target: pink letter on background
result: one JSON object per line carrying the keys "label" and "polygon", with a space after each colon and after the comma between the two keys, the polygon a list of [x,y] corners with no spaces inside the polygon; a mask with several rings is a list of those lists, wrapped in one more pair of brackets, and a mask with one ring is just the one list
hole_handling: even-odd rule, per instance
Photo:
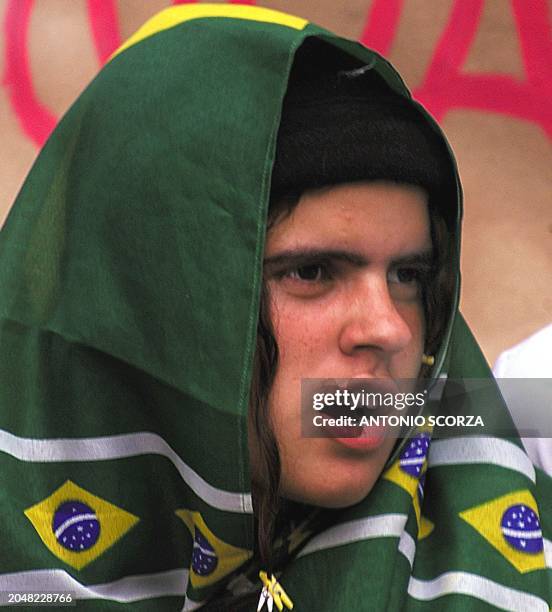
{"label": "pink letter on background", "polygon": [[[552,44],[550,36],[550,20],[547,0],[511,0],[526,74],[524,83],[508,75],[488,73],[474,74],[462,73],[462,68],[478,28],[485,0],[455,0],[448,22],[439,40],[422,84],[414,94],[439,121],[451,108],[468,108],[504,114],[536,122],[552,137]],[[34,0],[9,0],[5,16],[4,31],[6,40],[4,84],[13,110],[25,134],[39,146],[43,144],[58,120],[36,97],[29,68],[28,31]],[[388,54],[397,31],[405,0],[374,0],[360,40],[381,54]],[[104,63],[110,55],[121,43],[115,0],[87,0],[89,22],[100,64]],[[232,4],[255,5],[255,0],[228,0]],[[172,0],[172,4],[193,3],[197,0]]]}
{"label": "pink letter on background", "polygon": [[470,108],[513,116],[539,123],[548,134],[552,137],[552,115],[550,105],[552,91],[551,48],[548,9],[546,0],[533,0],[529,2],[518,0],[514,2],[514,15],[519,35],[526,75],[526,80],[522,82],[512,76],[490,73],[472,74],[461,71],[481,18],[484,0],[456,0],[447,25],[438,44],[422,85],[414,94],[439,121],[450,108]]}
{"label": "pink letter on background", "polygon": [[367,19],[360,41],[367,46],[383,55],[388,54],[397,30],[403,6],[404,0],[374,0],[372,7],[368,14]]}
{"label": "pink letter on background", "polygon": [[87,2],[89,21],[99,61],[103,65],[109,57],[122,43],[119,31],[117,10],[114,0],[88,0]]}
{"label": "pink letter on background", "polygon": [[10,0],[7,6],[4,25],[4,34],[6,42],[5,53],[5,73],[2,84],[8,89],[8,96],[14,112],[18,119],[24,133],[38,146],[42,146],[55,126],[57,121],[53,114],[38,100],[34,90],[29,66],[28,47],[28,31],[34,0]]}

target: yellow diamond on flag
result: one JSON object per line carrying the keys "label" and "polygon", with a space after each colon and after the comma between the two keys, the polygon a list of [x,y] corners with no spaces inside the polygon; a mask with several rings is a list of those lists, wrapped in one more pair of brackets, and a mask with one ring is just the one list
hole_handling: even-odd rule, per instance
{"label": "yellow diamond on flag", "polygon": [[51,495],[35,505],[23,511],[48,549],[57,557],[75,569],[80,570],[96,559],[129,531],[140,520],[136,516],[89,492],[68,480]]}
{"label": "yellow diamond on flag", "polygon": [[199,588],[213,584],[236,569],[252,556],[252,552],[226,543],[217,537],[207,526],[203,518],[199,512],[181,509],[174,513],[186,524],[193,538],[193,547],[190,577],[191,584],[195,588]]}
{"label": "yellow diamond on flag", "polygon": [[459,513],[460,517],[479,533],[483,537],[508,561],[521,573],[525,573],[536,570],[545,568],[545,561],[542,534],[536,501],[531,493],[527,490],[520,490],[489,501]]}
{"label": "yellow diamond on flag", "polygon": [[418,540],[422,540],[429,536],[433,531],[435,526],[434,523],[424,516],[422,514],[420,521]]}
{"label": "yellow diamond on flag", "polygon": [[419,481],[418,478],[411,475],[401,470],[400,461],[396,460],[391,466],[383,475],[383,478],[392,482],[400,487],[408,493],[411,497],[415,498]]}
{"label": "yellow diamond on flag", "polygon": [[420,530],[421,511],[419,498],[417,494],[419,483],[418,479],[401,470],[400,461],[398,460],[384,473],[383,478],[392,482],[407,492],[411,496],[417,522],[418,526],[418,530]]}
{"label": "yellow diamond on flag", "polygon": [[[383,478],[395,484],[407,492],[411,496],[419,531],[420,533],[421,521],[421,511],[419,489],[421,487],[419,479],[409,474],[401,469],[400,461],[398,460],[383,474]],[[425,474],[426,465],[424,465],[422,469],[422,474]]]}
{"label": "yellow diamond on flag", "polygon": [[418,529],[418,538],[428,537],[434,525],[427,520],[422,525],[421,508],[423,499],[425,480],[427,468],[427,456],[431,439],[431,428],[420,428],[407,442],[399,457],[383,475],[383,478],[395,484],[404,490],[410,495],[415,513]]}

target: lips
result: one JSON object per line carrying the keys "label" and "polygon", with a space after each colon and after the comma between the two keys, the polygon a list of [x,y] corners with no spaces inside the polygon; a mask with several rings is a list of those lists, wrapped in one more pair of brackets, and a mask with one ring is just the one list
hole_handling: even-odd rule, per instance
{"label": "lips", "polygon": [[397,392],[397,387],[394,381],[371,379],[338,379],[321,385],[318,392],[335,398],[337,391],[341,396],[341,405],[325,402],[320,414],[334,420],[341,424],[328,424],[323,427],[325,434],[348,446],[355,447],[374,447],[379,446],[385,437],[387,427],[359,425],[363,416],[385,416],[391,412],[392,406],[382,404],[376,401],[369,401],[376,398],[371,394],[393,394]]}
{"label": "lips", "polygon": [[389,433],[386,427],[380,427],[366,426],[361,429],[361,434],[355,437],[347,436],[337,437],[333,438],[337,443],[355,451],[371,451],[377,449],[382,445]]}

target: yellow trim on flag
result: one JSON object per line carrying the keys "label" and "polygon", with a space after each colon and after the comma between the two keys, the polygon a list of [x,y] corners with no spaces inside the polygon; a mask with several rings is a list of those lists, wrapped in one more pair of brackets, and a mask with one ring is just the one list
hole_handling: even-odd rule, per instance
{"label": "yellow trim on flag", "polygon": [[263,7],[225,4],[199,4],[178,5],[167,8],[149,20],[140,28],[120,47],[111,55],[110,60],[126,49],[153,35],[187,21],[203,18],[231,18],[276,24],[299,30],[304,29],[309,22],[305,19]]}

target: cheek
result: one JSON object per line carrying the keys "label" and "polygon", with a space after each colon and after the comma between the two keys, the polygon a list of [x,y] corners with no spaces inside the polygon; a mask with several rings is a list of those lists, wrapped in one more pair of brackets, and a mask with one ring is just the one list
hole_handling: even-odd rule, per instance
{"label": "cheek", "polygon": [[270,315],[279,356],[278,365],[278,370],[291,368],[307,371],[328,352],[330,346],[337,336],[334,309],[328,304],[315,305],[311,303],[301,303],[288,296],[281,296],[276,292],[271,300]]}
{"label": "cheek", "polygon": [[411,332],[412,338],[408,346],[400,353],[395,356],[391,368],[391,372],[394,378],[415,379],[419,376],[422,365],[422,356],[424,352],[425,344],[425,333],[426,327],[424,311],[421,305],[414,305],[401,313]]}
{"label": "cheek", "polygon": [[399,313],[410,329],[412,336],[411,346],[417,347],[420,345],[423,347],[426,331],[426,325],[424,309],[422,303],[415,303],[397,307]]}
{"label": "cheek", "polygon": [[281,433],[286,431],[285,439],[290,437],[296,439],[299,435],[300,424],[301,380],[315,375],[320,369],[321,356],[327,353],[323,344],[328,342],[327,336],[321,328],[319,318],[312,316],[312,312],[303,307],[298,307],[290,298],[280,300],[272,298],[270,312],[274,336],[278,349],[278,364],[269,395],[270,411],[273,427],[281,449],[284,442]]}
{"label": "cheek", "polygon": [[412,325],[412,333],[420,351],[423,352],[425,344],[426,330],[427,325],[426,324],[425,314],[423,306],[420,304],[417,309]]}

